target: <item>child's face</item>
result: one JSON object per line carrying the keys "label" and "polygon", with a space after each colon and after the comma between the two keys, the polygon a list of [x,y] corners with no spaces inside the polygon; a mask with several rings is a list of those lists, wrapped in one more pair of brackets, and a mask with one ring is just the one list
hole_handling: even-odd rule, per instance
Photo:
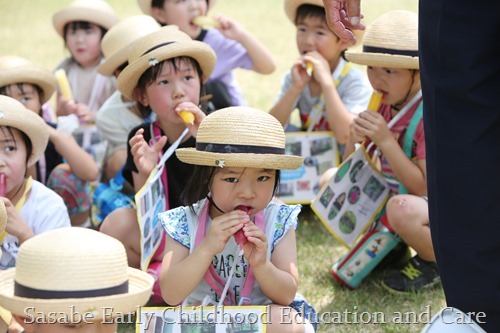
{"label": "child's face", "polygon": [[[211,191],[212,197],[217,206],[223,211],[227,213],[235,210],[236,206],[246,206],[250,216],[254,216],[258,212],[263,210],[268,204],[272,198],[276,177],[276,170],[249,168],[239,168],[225,167],[218,170],[213,177],[211,184]],[[210,217],[214,218],[223,214],[214,207],[211,207]]]}
{"label": "child's face", "polygon": [[6,191],[8,198],[10,191],[17,190],[18,186],[22,184],[25,178],[27,161],[27,152],[25,144],[20,131],[14,128],[8,128],[3,125],[0,129],[0,171],[6,175],[7,183]]}
{"label": "child's face", "polygon": [[175,111],[175,107],[182,102],[191,102],[198,105],[199,103],[201,80],[195,67],[189,61],[176,59],[175,68],[171,61],[165,61],[161,71],[157,78],[151,84],[146,87],[144,97],[142,103],[146,106],[150,106],[160,120],[165,120],[169,122],[183,124],[182,120]]}
{"label": "child's face", "polygon": [[20,86],[18,84],[14,84],[7,86],[5,90],[8,96],[12,97],[20,102],[28,109],[38,114],[41,109],[41,103],[39,94],[37,90],[33,85],[28,83],[25,83]]}
{"label": "child's face", "polygon": [[413,75],[413,71],[408,69],[392,68],[388,68],[368,66],[367,71],[369,80],[373,88],[383,93],[382,103],[391,105],[406,102],[420,90],[420,78],[418,70]]}
{"label": "child's face", "polygon": [[296,30],[296,41],[300,56],[312,51],[316,51],[332,66],[339,59],[341,52],[345,50],[345,46],[333,32],[328,27],[325,20],[315,16],[307,16],[297,23]]}
{"label": "child's face", "polygon": [[102,32],[99,26],[90,23],[87,29],[74,29],[70,26],[68,29],[65,36],[66,44],[74,59],[81,67],[86,68],[97,66],[99,64],[101,57],[101,46]]}
{"label": "child's face", "polygon": [[194,17],[206,15],[208,5],[206,0],[165,0],[164,3],[163,8],[152,8],[153,14],[156,20],[163,24],[176,25],[178,26],[180,30],[184,32],[194,39],[201,33],[201,28],[198,26],[192,23]]}

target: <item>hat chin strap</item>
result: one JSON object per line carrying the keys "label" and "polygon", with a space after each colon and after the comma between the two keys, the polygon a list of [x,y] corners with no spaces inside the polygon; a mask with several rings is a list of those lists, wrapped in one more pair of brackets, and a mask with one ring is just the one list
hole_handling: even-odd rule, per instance
{"label": "hat chin strap", "polygon": [[218,210],[223,214],[227,214],[219,208],[215,203],[211,196],[209,195],[206,196],[206,197],[209,202]]}
{"label": "hat chin strap", "polygon": [[414,79],[416,71],[413,68],[412,71],[412,80],[409,88],[403,100],[400,102],[393,104],[391,104],[391,108],[397,111],[400,111],[408,101],[409,96],[414,83]]}

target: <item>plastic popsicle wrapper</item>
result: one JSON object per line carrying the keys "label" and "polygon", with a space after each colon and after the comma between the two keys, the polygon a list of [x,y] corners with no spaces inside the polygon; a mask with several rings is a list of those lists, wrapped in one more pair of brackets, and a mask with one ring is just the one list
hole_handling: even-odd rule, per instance
{"label": "plastic popsicle wrapper", "polygon": [[313,62],[307,61],[305,65],[306,71],[309,76],[311,76],[314,69],[314,64],[312,63]]}
{"label": "plastic popsicle wrapper", "polygon": [[0,195],[1,197],[5,197],[6,195],[6,177],[4,173],[0,173]]}
{"label": "plastic popsicle wrapper", "polygon": [[211,17],[205,16],[198,16],[193,19],[193,23],[203,28],[215,28],[220,26],[220,24],[218,21]]}
{"label": "plastic popsicle wrapper", "polygon": [[63,96],[68,99],[73,99],[73,97],[71,89],[66,73],[64,69],[60,68],[60,69],[56,70],[54,74],[58,84],[60,90],[62,95]]}
{"label": "plastic popsicle wrapper", "polygon": [[179,111],[178,113],[181,118],[184,122],[185,124],[189,124],[193,125],[195,120],[195,118],[194,114],[188,111]]}
{"label": "plastic popsicle wrapper", "polygon": [[371,96],[367,109],[371,111],[377,112],[382,99],[383,95],[382,93],[378,91],[374,91]]}

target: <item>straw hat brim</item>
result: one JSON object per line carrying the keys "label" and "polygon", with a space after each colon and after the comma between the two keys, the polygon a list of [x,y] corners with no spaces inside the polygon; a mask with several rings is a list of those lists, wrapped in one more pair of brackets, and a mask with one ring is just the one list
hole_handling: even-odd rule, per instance
{"label": "straw hat brim", "polygon": [[289,155],[265,154],[245,153],[234,153],[228,154],[199,151],[194,148],[181,148],[176,150],[176,155],[181,161],[189,164],[220,167],[222,161],[223,167],[235,167],[273,169],[294,170],[301,166],[303,162],[303,157],[299,156]]}
{"label": "straw hat brim", "polygon": [[36,163],[47,147],[49,135],[45,121],[40,116],[24,107],[21,103],[14,99],[6,96],[0,96],[0,126],[9,126],[15,128],[24,133],[29,137],[32,145],[32,153],[28,160],[27,165],[30,166]]}
{"label": "straw hat brim", "polygon": [[56,81],[52,73],[47,69],[33,65],[31,66],[22,66],[4,69],[0,70],[0,87],[18,83],[30,83],[39,86],[43,92],[42,105],[50,99],[56,88]]}
{"label": "straw hat brim", "polygon": [[64,38],[64,26],[70,22],[79,21],[86,21],[95,24],[104,28],[108,30],[115,24],[120,20],[114,13],[104,11],[98,8],[78,7],[69,6],[57,12],[53,16],[53,24],[55,29],[60,36]]}
{"label": "straw hat brim", "polygon": [[373,53],[349,51],[345,53],[346,59],[353,63],[362,65],[378,67],[395,68],[419,69],[419,58],[415,57],[383,53]]}
{"label": "straw hat brim", "polygon": [[150,60],[154,59],[159,62],[173,58],[187,56],[196,60],[200,66],[203,74],[202,82],[205,82],[210,76],[215,66],[216,60],[215,54],[211,47],[205,43],[192,40],[187,41],[176,41],[160,47],[142,56],[133,62],[128,64],[118,77],[117,82],[117,88],[127,98],[132,99],[134,89],[137,85],[139,79],[146,70],[151,67]]}
{"label": "straw hat brim", "polygon": [[107,76],[112,76],[115,70],[123,64],[127,62],[128,53],[129,49],[127,48],[123,48],[125,49],[120,50],[109,57],[105,59],[106,60],[99,65],[98,64],[97,71],[101,74]]}
{"label": "straw hat brim", "polygon": [[14,295],[14,286],[15,268],[9,269],[0,273],[0,304],[8,310],[15,314],[26,315],[27,308],[32,308],[35,310],[29,314],[34,316],[32,317],[38,318],[42,317],[50,312],[56,313],[58,318],[63,318],[72,313],[92,313],[92,321],[99,321],[104,317],[106,308],[113,310],[112,318],[135,311],[136,307],[145,304],[150,297],[154,281],[153,277],[145,272],[128,267],[129,285],[129,289],[128,293],[109,296],[82,298],[60,299],[37,299],[18,297]]}

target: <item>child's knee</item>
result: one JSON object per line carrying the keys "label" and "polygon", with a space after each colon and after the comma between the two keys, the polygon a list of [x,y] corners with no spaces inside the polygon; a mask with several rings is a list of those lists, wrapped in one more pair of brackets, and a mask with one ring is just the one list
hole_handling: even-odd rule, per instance
{"label": "child's knee", "polygon": [[321,175],[319,183],[320,188],[322,188],[334,175],[337,170],[337,168],[331,168],[327,170]]}
{"label": "child's knee", "polygon": [[408,200],[408,196],[404,195],[397,195],[389,199],[386,206],[386,211],[389,223],[396,233],[399,233],[407,227],[409,222],[412,218],[413,212],[413,208],[410,201]]}

